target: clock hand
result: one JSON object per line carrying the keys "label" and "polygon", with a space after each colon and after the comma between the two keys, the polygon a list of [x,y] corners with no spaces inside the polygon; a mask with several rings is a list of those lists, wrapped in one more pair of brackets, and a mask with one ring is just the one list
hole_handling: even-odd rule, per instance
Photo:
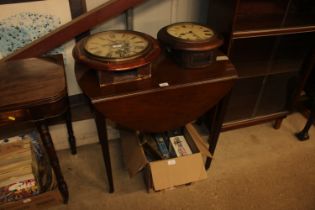
{"label": "clock hand", "polygon": [[202,39],[200,36],[194,33],[193,33],[198,39]]}
{"label": "clock hand", "polygon": [[190,34],[192,34],[199,39],[201,39],[201,37],[192,31],[189,31]]}
{"label": "clock hand", "polygon": [[114,44],[99,44],[103,47],[113,46],[112,45]]}

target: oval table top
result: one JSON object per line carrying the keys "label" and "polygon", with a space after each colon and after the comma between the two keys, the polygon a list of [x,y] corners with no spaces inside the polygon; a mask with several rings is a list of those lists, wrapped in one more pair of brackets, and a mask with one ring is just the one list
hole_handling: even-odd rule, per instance
{"label": "oval table top", "polygon": [[49,58],[32,58],[2,62],[0,64],[0,111],[9,109],[11,110],[54,102],[65,96],[67,93],[64,68],[62,58],[57,56]]}
{"label": "oval table top", "polygon": [[180,127],[196,119],[214,106],[230,91],[238,76],[236,70],[229,60],[226,59],[215,62],[208,67],[197,69],[183,69],[167,57],[161,56],[152,66],[151,77],[147,79],[133,81],[126,83],[121,83],[100,87],[98,83],[96,72],[82,65],[77,65],[75,73],[80,87],[90,100],[95,109],[111,120],[125,127],[132,129],[148,132],[160,132]]}

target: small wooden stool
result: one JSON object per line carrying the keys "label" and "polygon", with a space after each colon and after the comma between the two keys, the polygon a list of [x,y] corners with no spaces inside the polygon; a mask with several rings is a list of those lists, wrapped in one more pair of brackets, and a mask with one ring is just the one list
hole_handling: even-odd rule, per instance
{"label": "small wooden stool", "polygon": [[76,153],[75,136],[74,138],[71,121],[71,116],[68,99],[63,60],[61,56],[47,58],[31,58],[0,63],[0,126],[9,126],[15,123],[29,121],[34,122],[41,136],[42,142],[49,157],[53,169],[56,175],[59,189],[63,197],[65,204],[68,200],[68,190],[62,174],[54,147],[46,121],[48,119],[63,115],[66,121],[72,155]]}

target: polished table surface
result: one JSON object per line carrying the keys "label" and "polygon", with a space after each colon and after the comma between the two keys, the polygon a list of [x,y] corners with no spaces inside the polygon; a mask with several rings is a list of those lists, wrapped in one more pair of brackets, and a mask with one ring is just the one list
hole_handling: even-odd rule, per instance
{"label": "polished table surface", "polygon": [[12,109],[34,106],[37,104],[43,104],[49,102],[56,101],[63,97],[67,93],[66,86],[65,75],[63,65],[59,59],[47,58],[37,59],[39,58],[30,58],[21,60],[0,63],[0,92],[1,96],[0,101],[0,110],[3,110],[7,108]]}
{"label": "polished table surface", "polygon": [[67,93],[64,68],[61,60],[57,58],[44,58],[40,59],[36,58],[31,58],[20,60],[0,63],[0,125],[30,120],[30,121],[34,121],[55,116],[62,112],[66,112],[67,103],[66,99]]}
{"label": "polished table surface", "polygon": [[[126,128],[147,132],[160,132],[170,130],[184,125],[196,119],[206,113],[210,123],[208,127],[211,134],[208,140],[210,154],[214,152],[222,125],[226,104],[230,90],[238,77],[236,70],[229,60],[222,56],[219,60],[208,67],[197,69],[183,69],[167,57],[162,56],[152,65],[151,78],[125,83],[114,84],[102,87],[99,86],[96,72],[83,65],[77,64],[76,69],[76,78],[83,92],[90,100],[92,107],[95,111],[95,117],[99,139],[101,146],[107,174],[109,186],[109,192],[114,192],[114,187],[110,156],[110,151],[108,143],[105,117]],[[207,158],[205,167],[210,168],[211,159]]]}
{"label": "polished table surface", "polygon": [[[132,129],[150,132],[159,132],[171,129],[176,128],[194,120],[203,114],[221,100],[230,90],[237,78],[236,70],[229,60],[219,61],[206,68],[194,69],[184,69],[180,67],[172,61],[162,56],[153,66],[151,78],[137,81],[106,86],[106,87],[99,88],[95,71],[84,68],[77,68],[76,74],[78,82],[82,90],[90,99],[95,109],[110,119],[123,126]],[[169,85],[165,87],[159,86],[163,83]]]}

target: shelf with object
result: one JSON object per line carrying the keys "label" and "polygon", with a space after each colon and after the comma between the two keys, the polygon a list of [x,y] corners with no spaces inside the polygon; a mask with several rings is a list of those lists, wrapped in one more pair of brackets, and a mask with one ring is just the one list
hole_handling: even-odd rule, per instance
{"label": "shelf with object", "polygon": [[37,129],[41,136],[41,140],[49,158],[57,179],[59,189],[62,194],[65,204],[68,200],[68,190],[62,174],[58,158],[49,131],[46,121],[51,118],[62,116],[66,121],[72,153],[75,153],[75,141],[71,124],[71,117],[68,102],[65,75],[63,63],[61,57],[37,58],[33,58],[3,62],[0,66],[1,79],[6,82],[0,82],[1,95],[0,106],[0,126],[13,126],[20,123],[31,122]]}
{"label": "shelf with object", "polygon": [[17,209],[38,209],[43,207],[47,207],[63,203],[62,202],[62,196],[58,189],[57,185],[56,176],[52,168],[48,157],[43,147],[38,133],[34,131],[30,131],[30,132],[7,138],[1,140],[0,145],[1,167],[0,166],[1,175],[0,200],[1,198],[0,209],[12,210]]}
{"label": "shelf with object", "polygon": [[[314,39],[315,35],[315,22],[304,18],[314,16],[315,4],[311,1],[282,0],[278,1],[262,0],[239,0],[231,1],[223,0],[221,1],[211,0],[209,6],[209,26],[212,27],[224,36],[225,42],[223,49],[228,55],[238,71],[240,78],[231,94],[231,99],[229,103],[223,129],[228,129],[251,125],[263,122],[267,119],[276,121],[278,127],[289,112],[295,99],[303,84],[304,77],[308,75],[307,71],[311,68],[308,65],[310,59],[315,59],[309,56],[315,45]],[[246,104],[242,103],[246,100]]]}

